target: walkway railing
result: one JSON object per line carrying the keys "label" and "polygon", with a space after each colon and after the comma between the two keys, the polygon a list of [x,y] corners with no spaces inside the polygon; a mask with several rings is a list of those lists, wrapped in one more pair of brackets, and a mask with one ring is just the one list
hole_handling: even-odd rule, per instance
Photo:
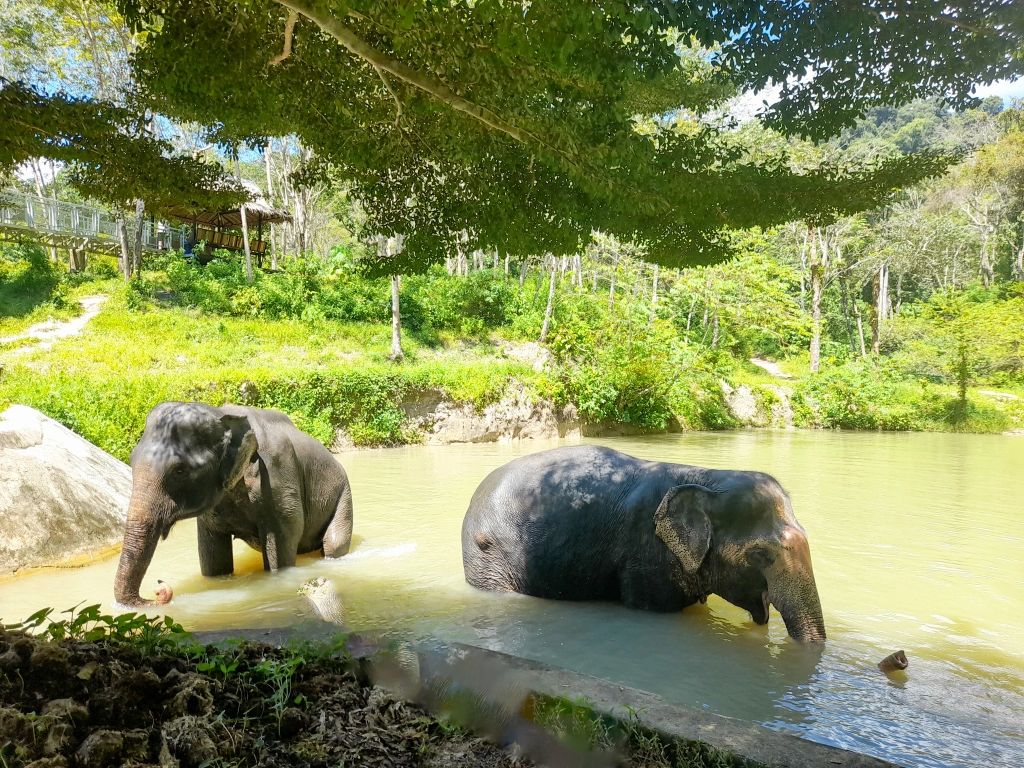
{"label": "walkway railing", "polygon": [[[16,192],[0,192],[0,239],[21,240],[29,233],[46,245],[67,249],[75,249],[120,255],[120,243],[118,237],[116,217],[101,208],[55,200],[31,194]],[[189,227],[143,220],[142,241],[144,250],[161,252],[183,249],[189,233]],[[136,216],[126,214],[125,221],[130,247],[134,244]]]}

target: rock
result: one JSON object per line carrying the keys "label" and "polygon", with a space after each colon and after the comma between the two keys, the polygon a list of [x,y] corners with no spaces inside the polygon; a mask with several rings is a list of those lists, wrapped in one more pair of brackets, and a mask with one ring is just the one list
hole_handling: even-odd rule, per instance
{"label": "rock", "polygon": [[516,386],[500,400],[479,411],[471,404],[450,402],[441,392],[431,390],[419,393],[401,403],[411,425],[423,433],[425,442],[433,444],[503,442],[524,439],[540,439],[579,436],[581,427],[579,417],[572,406],[561,409],[546,401],[533,398],[520,386]]}
{"label": "rock", "polygon": [[55,719],[69,721],[76,725],[81,725],[87,722],[89,715],[88,708],[70,698],[56,699],[50,701],[42,708],[41,715],[54,717]]}
{"label": "rock", "polygon": [[899,650],[891,654],[882,660],[878,665],[881,670],[886,673],[905,670],[909,664],[908,660],[903,650]]}
{"label": "rock", "polygon": [[172,692],[172,697],[166,708],[167,717],[173,718],[187,715],[202,716],[210,713],[212,709],[214,698],[209,680],[199,675],[193,674],[177,675],[177,682]]}
{"label": "rock", "polygon": [[792,391],[787,387],[779,385],[769,385],[761,384],[753,386],[742,384],[734,388],[723,380],[720,384],[725,402],[733,418],[747,426],[764,427],[789,428],[793,426],[794,413],[791,402]]}
{"label": "rock", "polygon": [[69,654],[64,648],[53,643],[40,643],[35,648],[30,659],[30,665],[33,671],[37,671],[51,677],[63,677],[70,673]]}
{"label": "rock", "polygon": [[51,757],[45,757],[28,763],[24,768],[68,768],[67,759],[61,755]]}
{"label": "rock", "polygon": [[76,753],[76,764],[82,768],[106,768],[113,765],[119,765],[124,744],[124,740],[120,732],[108,730],[98,730],[86,738]]}
{"label": "rock", "polygon": [[290,739],[299,733],[305,725],[305,717],[301,710],[294,707],[289,707],[282,711],[279,723],[279,734],[282,739]]}
{"label": "rock", "polygon": [[183,716],[164,724],[163,733],[170,753],[188,768],[197,768],[204,763],[218,759],[218,751],[212,737],[212,731],[207,723],[195,716]]}
{"label": "rock", "polygon": [[0,415],[0,576],[26,568],[54,565],[91,555],[121,543],[131,487],[131,472],[127,466],[48,417],[26,406],[13,405]]}
{"label": "rock", "polygon": [[297,591],[301,595],[306,598],[314,613],[325,621],[343,626],[345,622],[345,607],[332,581],[324,577],[320,577],[302,584]]}

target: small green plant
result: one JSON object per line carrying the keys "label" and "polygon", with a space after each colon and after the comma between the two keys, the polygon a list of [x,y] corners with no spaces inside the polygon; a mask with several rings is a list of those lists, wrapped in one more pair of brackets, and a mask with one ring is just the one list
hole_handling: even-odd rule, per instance
{"label": "small green plant", "polygon": [[134,612],[113,616],[102,614],[98,604],[78,610],[78,605],[61,613],[69,615],[67,619],[53,620],[53,608],[43,608],[20,623],[4,625],[7,630],[18,630],[39,635],[51,641],[76,640],[134,647],[147,657],[158,653],[186,653],[194,649],[194,641],[191,635],[170,617],[151,617]]}

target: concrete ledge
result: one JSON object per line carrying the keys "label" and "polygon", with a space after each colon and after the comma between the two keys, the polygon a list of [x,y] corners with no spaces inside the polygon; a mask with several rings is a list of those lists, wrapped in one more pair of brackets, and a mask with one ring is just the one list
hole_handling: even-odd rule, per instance
{"label": "concrete ledge", "polygon": [[[670,737],[690,741],[701,741],[717,749],[734,753],[752,761],[780,768],[896,768],[895,764],[870,756],[818,743],[788,734],[776,732],[758,724],[673,704],[654,694],[545,664],[469,645],[455,644],[450,648],[462,655],[499,666],[515,677],[517,683],[534,692],[552,697],[583,698],[597,712],[621,721],[629,719],[631,710],[635,713],[640,724]],[[294,628],[216,631],[195,633],[196,640],[209,645],[236,638],[279,646],[296,637],[313,641],[325,641],[337,636],[342,631],[336,626],[318,623]],[[352,634],[348,648],[354,656],[361,657],[371,652],[375,644]]]}

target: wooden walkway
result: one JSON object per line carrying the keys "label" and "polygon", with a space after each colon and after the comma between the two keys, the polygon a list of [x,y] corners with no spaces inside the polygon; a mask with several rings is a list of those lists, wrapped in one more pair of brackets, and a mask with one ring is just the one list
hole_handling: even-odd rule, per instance
{"label": "wooden walkway", "polygon": [[[120,256],[116,217],[103,209],[13,191],[0,193],[0,240],[19,242],[30,239],[47,246]],[[165,223],[146,220],[143,224],[143,249],[150,252],[165,252],[184,248],[189,231],[188,226],[173,226]],[[130,247],[134,243],[135,219],[134,215],[125,215]]]}

